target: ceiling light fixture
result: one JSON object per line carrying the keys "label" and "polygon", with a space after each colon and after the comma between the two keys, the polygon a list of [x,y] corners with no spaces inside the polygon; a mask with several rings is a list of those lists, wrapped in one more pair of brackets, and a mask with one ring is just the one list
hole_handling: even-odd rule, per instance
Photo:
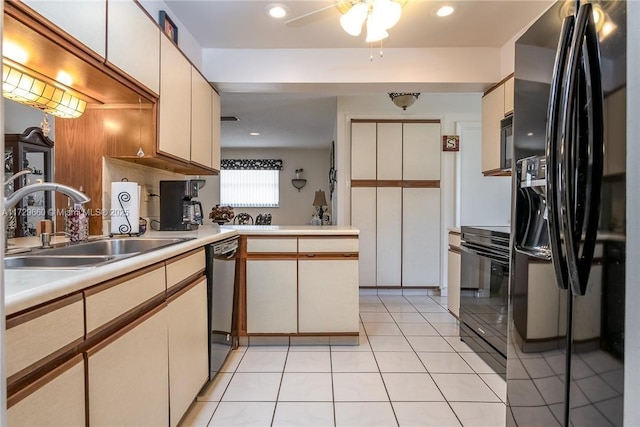
{"label": "ceiling light fixture", "polygon": [[285,5],[279,4],[269,4],[271,5],[267,5],[265,9],[269,15],[270,16],[277,19],[281,19],[287,16],[288,14],[288,10]]}
{"label": "ceiling light fixture", "polygon": [[439,8],[436,13],[438,17],[445,17],[450,15],[454,12],[454,8],[450,6],[446,5]]}
{"label": "ceiling light fixture", "polygon": [[58,84],[46,82],[42,79],[33,76],[28,72],[20,70],[7,59],[3,59],[3,96],[8,99],[39,109],[45,112],[61,118],[78,118],[83,114],[87,102],[79,98]]}
{"label": "ceiling light fixture", "polygon": [[396,106],[405,110],[409,107],[413,105],[418,98],[421,93],[388,93],[392,101]]}
{"label": "ceiling light fixture", "polygon": [[251,132],[250,135],[253,136],[258,136],[261,134],[258,132]]}
{"label": "ceiling light fixture", "polygon": [[353,36],[360,36],[365,21],[367,26],[366,42],[371,43],[383,40],[389,36],[387,30],[393,27],[400,19],[403,7],[407,0],[341,0],[336,7],[343,13],[340,19],[340,23],[343,29],[349,34]]}

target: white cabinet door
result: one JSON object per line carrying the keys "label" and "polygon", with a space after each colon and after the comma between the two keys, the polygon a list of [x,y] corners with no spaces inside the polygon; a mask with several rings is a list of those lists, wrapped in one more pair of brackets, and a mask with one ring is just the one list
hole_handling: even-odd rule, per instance
{"label": "white cabinet door", "polygon": [[514,76],[505,81],[504,86],[504,106],[503,111],[505,116],[513,112],[514,108]]}
{"label": "white cabinet door", "polygon": [[381,286],[388,287],[401,285],[402,251],[402,188],[398,187],[377,187],[376,210],[377,214],[376,223],[376,266],[377,286]]}
{"label": "white cabinet door", "polygon": [[[132,0],[120,0],[108,2],[107,55],[107,60],[157,94],[160,89],[160,29],[146,14],[137,3]],[[90,1],[81,3],[94,3]],[[83,20],[75,18],[79,21]]]}
{"label": "white cabinet door", "polygon": [[213,129],[211,124],[213,108],[212,101],[213,101],[211,93],[213,90],[207,81],[200,74],[196,69],[192,67],[191,106],[191,161],[210,168],[213,159],[212,150],[212,133]]}
{"label": "white cabinet door", "polygon": [[[106,42],[106,0],[79,1],[75,0],[21,0],[31,8],[102,57],[105,58]],[[127,29],[129,35],[131,29]]]}
{"label": "white cabinet door", "polygon": [[367,188],[352,188],[351,193],[351,224],[360,230],[359,237],[359,284],[363,287],[373,287],[377,285],[376,274],[376,219],[377,215],[376,192],[376,188],[371,187]]}
{"label": "white cabinet door", "polygon": [[220,132],[221,123],[220,120],[221,115],[220,106],[220,95],[213,89],[211,93],[212,97],[212,122],[211,120],[212,128],[212,168],[216,170],[220,170],[221,159]]}
{"label": "white cabinet door", "polygon": [[403,143],[402,152],[403,160],[402,179],[407,180],[440,180],[440,175],[441,133],[439,123],[404,123],[403,128]]}
{"label": "white cabinet door", "polygon": [[161,65],[159,111],[159,125],[158,145],[159,151],[179,158],[186,161],[190,161],[191,119],[191,64],[167,37],[161,36]]}
{"label": "white cabinet door", "polygon": [[339,333],[349,332],[358,333],[359,327],[358,260],[337,260],[315,259],[313,260],[298,260],[299,278],[298,292],[299,316],[299,333]]}
{"label": "white cabinet door", "polygon": [[285,260],[247,260],[246,265],[247,328],[247,333],[297,333],[297,262],[294,258]]}
{"label": "white cabinet door", "polygon": [[440,286],[440,255],[441,251],[440,236],[440,188],[404,188],[402,199],[402,283],[404,287],[419,286]]}
{"label": "white cabinet door", "polygon": [[362,123],[358,122],[351,125],[351,178],[355,180],[376,180],[376,175],[377,150],[376,147],[376,123]]}
{"label": "white cabinet door", "polygon": [[447,292],[447,306],[449,311],[457,317],[459,317],[460,297],[460,279],[461,257],[461,253],[450,250],[448,252],[448,269]]}
{"label": "white cabinet door", "polygon": [[402,180],[403,163],[402,152],[403,143],[402,136],[402,123],[377,123],[377,180]]}
{"label": "white cabinet door", "polygon": [[208,331],[206,279],[204,275],[195,285],[188,287],[186,291],[181,292],[169,301],[168,306],[169,377],[170,393],[170,426],[176,426],[191,404],[199,391],[208,378]]}
{"label": "white cabinet door", "polygon": [[89,423],[92,427],[101,426],[168,426],[169,412],[167,310],[163,308],[158,311],[154,311],[142,317],[128,328],[87,351]]}
{"label": "white cabinet door", "polygon": [[31,427],[62,426],[71,427],[76,426],[80,427],[85,425],[85,378],[84,361],[81,354],[66,363],[58,367],[29,386],[26,386],[34,391],[15,403],[8,401],[7,418],[7,427],[18,427],[27,426]]}
{"label": "white cabinet door", "polygon": [[504,116],[504,85],[500,85],[482,98],[482,172],[500,169],[500,121]]}

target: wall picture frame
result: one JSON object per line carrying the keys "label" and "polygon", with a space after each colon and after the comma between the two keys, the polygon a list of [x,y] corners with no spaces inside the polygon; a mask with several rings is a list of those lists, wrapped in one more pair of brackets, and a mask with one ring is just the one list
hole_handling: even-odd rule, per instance
{"label": "wall picture frame", "polygon": [[460,144],[460,140],[458,135],[443,135],[442,138],[443,143],[442,148],[443,151],[451,151],[455,152],[459,151]]}
{"label": "wall picture frame", "polygon": [[177,45],[178,43],[178,28],[171,18],[168,16],[164,10],[159,10],[159,24],[163,32]]}

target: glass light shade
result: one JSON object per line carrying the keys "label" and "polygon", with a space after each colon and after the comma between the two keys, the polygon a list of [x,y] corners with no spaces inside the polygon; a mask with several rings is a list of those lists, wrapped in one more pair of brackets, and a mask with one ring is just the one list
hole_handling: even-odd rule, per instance
{"label": "glass light shade", "polygon": [[413,105],[421,93],[389,93],[389,95],[395,105],[404,110]]}
{"label": "glass light shade", "polygon": [[86,102],[64,90],[47,83],[20,71],[12,67],[3,62],[3,96],[8,99],[39,109],[47,113],[63,118],[76,118],[82,115],[86,106]]}
{"label": "glass light shade", "polygon": [[385,28],[373,17],[373,14],[370,14],[367,19],[367,32],[366,41],[367,43],[376,42],[384,39],[388,37],[389,35]]}
{"label": "glass light shade", "polygon": [[349,34],[353,36],[358,36],[361,34],[362,26],[367,18],[368,9],[365,3],[357,3],[350,8],[345,14],[341,16],[340,23],[343,29]]}
{"label": "glass light shade", "polygon": [[385,29],[389,29],[396,25],[401,16],[402,10],[402,6],[397,2],[390,0],[375,0],[373,8],[372,14],[377,23]]}

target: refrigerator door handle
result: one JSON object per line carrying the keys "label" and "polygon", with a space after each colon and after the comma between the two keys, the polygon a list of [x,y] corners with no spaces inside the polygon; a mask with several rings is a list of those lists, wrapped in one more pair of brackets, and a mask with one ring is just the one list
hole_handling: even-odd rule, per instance
{"label": "refrigerator door handle", "polygon": [[[562,194],[564,207],[562,222],[564,230],[565,244],[570,285],[575,295],[585,295],[595,248],[599,219],[600,194],[603,169],[603,136],[604,132],[603,105],[598,37],[594,21],[591,4],[584,4],[580,8],[577,18],[566,71],[566,114],[563,123],[563,139],[568,140],[560,163],[564,165],[564,174],[560,177],[564,182]],[[585,122],[589,132],[584,134],[581,127]],[[583,108],[581,101],[586,102],[587,108]]]}
{"label": "refrigerator door handle", "polygon": [[558,158],[563,152],[558,140],[561,129],[559,117],[562,108],[563,80],[568,54],[573,33],[575,20],[573,16],[567,16],[563,22],[556,54],[548,106],[546,136],[546,199],[548,210],[548,225],[551,253],[556,276],[556,284],[561,289],[568,289],[569,282],[566,259],[563,246],[561,242],[561,223],[559,207],[563,206],[559,197],[560,192],[558,187],[559,181],[558,177],[560,172],[558,168],[559,163]]}

